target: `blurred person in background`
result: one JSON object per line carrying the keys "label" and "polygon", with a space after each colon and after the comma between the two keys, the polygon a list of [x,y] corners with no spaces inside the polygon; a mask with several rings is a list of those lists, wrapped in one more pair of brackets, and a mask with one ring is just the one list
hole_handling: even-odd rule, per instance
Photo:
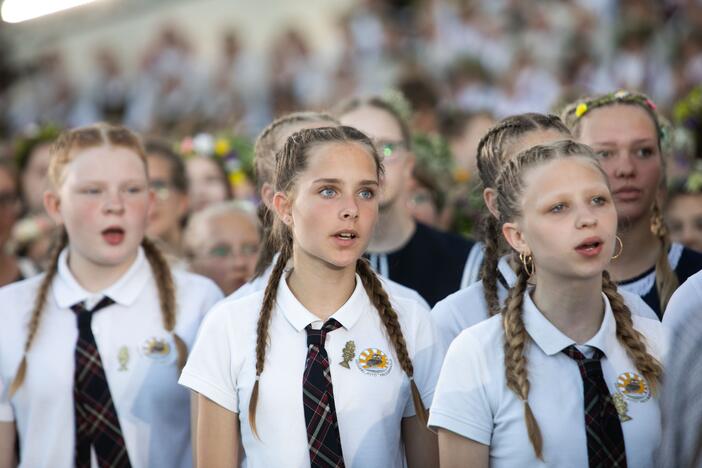
{"label": "blurred person in background", "polygon": [[226,171],[220,161],[212,157],[199,155],[190,157],[186,160],[186,170],[188,181],[188,194],[190,201],[190,212],[194,213],[212,204],[218,203],[232,198],[232,189],[229,183]]}
{"label": "blurred person in background", "polygon": [[38,270],[31,261],[25,258],[21,258],[16,255],[11,242],[11,234],[20,212],[21,207],[17,173],[9,161],[0,158],[0,287],[36,274]]}
{"label": "blurred person in background", "polygon": [[192,272],[208,277],[215,282],[227,297],[253,277],[260,248],[260,227],[256,214],[255,206],[249,202],[241,201],[227,201],[211,205],[191,216],[185,229],[184,240],[185,253]]}
{"label": "blurred person in background", "polygon": [[374,97],[353,99],[340,105],[338,115],[341,123],[359,129],[372,139],[381,156],[385,171],[381,186],[380,214],[374,234],[367,251],[372,266],[379,274],[416,291],[432,306],[441,299],[465,286],[468,257],[474,242],[456,235],[442,232],[414,220],[407,208],[409,182],[416,162],[416,157],[412,150],[412,138],[406,118],[396,109],[408,107],[407,103],[392,105],[390,99],[402,102],[401,95],[390,98]]}
{"label": "blurred person in background", "polygon": [[155,200],[150,210],[146,234],[155,241],[171,264],[177,264],[183,255],[182,242],[182,231],[184,220],[188,210],[188,182],[184,162],[181,156],[171,149],[170,144],[160,141],[153,140],[145,142],[149,184],[155,195]]}
{"label": "blurred person in background", "polygon": [[22,191],[21,195],[24,213],[29,214],[44,213],[43,199],[44,193],[48,188],[47,172],[50,158],[49,147],[59,134],[59,129],[51,124],[40,127],[34,127],[23,136],[19,137],[15,144],[15,157],[19,171]]}
{"label": "blurred person in background", "polygon": [[694,171],[685,182],[676,184],[669,190],[664,212],[664,216],[670,233],[671,241],[678,242],[691,249],[702,252],[702,173]]}

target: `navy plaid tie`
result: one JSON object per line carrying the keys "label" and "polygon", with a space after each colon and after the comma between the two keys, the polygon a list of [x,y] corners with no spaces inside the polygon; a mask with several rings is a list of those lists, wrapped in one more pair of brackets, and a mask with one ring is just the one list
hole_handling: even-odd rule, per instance
{"label": "navy plaid tie", "polygon": [[79,334],[75,350],[74,396],[75,432],[76,437],[75,462],[77,468],[90,468],[91,446],[94,450],[100,467],[131,467],[120,425],[111,395],[101,359],[91,327],[92,316],[97,311],[115,303],[112,299],[105,297],[92,309],[87,311],[83,302],[70,306],[76,315]]}
{"label": "navy plaid tie", "polygon": [[619,417],[603,375],[601,364],[602,352],[596,348],[592,358],[587,358],[572,344],[563,350],[566,355],[577,362],[583,382],[584,402],[584,416],[587,440],[589,467],[608,468],[625,468],[627,464],[624,438]]}
{"label": "navy plaid tie", "polygon": [[341,327],[340,322],[330,318],[319,330],[312,329],[311,325],[306,326],[308,351],[303,379],[303,400],[311,468],[345,467],[344,463],[334,400],[333,390],[329,366],[329,360],[324,346],[327,333]]}

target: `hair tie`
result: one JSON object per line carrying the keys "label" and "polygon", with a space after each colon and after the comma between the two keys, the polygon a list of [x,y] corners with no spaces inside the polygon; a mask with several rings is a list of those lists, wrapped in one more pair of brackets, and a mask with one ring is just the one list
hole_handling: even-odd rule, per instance
{"label": "hair tie", "polygon": [[260,379],[260,374],[257,373],[255,379],[255,380],[257,383]]}

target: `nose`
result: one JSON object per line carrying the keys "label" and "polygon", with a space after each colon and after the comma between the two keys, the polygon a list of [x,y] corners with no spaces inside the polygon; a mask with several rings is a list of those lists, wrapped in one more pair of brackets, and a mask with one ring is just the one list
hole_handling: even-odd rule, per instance
{"label": "nose", "polygon": [[576,222],[576,227],[579,229],[596,226],[598,222],[596,215],[592,211],[589,207],[585,207],[578,211]]}
{"label": "nose", "polygon": [[340,217],[345,220],[354,219],[358,218],[358,206],[355,199],[352,197],[348,197],[340,211]]}
{"label": "nose", "polygon": [[124,210],[124,205],[122,195],[118,189],[117,191],[108,191],[106,195],[107,199],[105,200],[104,207],[104,211],[111,213],[122,213]]}
{"label": "nose", "polygon": [[622,178],[628,178],[633,177],[636,173],[636,166],[632,156],[628,152],[622,151],[617,157],[615,163],[616,165],[614,173],[615,177]]}

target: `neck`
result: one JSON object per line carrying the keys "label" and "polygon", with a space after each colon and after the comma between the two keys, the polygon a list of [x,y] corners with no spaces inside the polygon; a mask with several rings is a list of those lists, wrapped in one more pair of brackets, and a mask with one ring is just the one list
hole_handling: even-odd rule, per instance
{"label": "neck", "polygon": [[78,255],[72,255],[69,249],[68,265],[69,269],[81,287],[90,292],[95,293],[103,290],[115,283],[125,274],[135,261],[138,253],[136,252],[126,260],[118,265],[102,265],[91,262]]}
{"label": "neck", "polygon": [[293,269],[287,280],[287,284],[294,295],[304,307],[322,320],[325,321],[339,309],[349,299],[355,288],[355,264],[344,268],[339,268],[331,266],[327,263],[317,258],[313,259],[295,249],[296,251],[293,256]]}
{"label": "neck", "polygon": [[405,206],[397,201],[388,206],[381,208],[373,236],[369,245],[367,251],[371,253],[385,253],[397,250],[406,244],[414,233],[416,227],[416,223]]}
{"label": "neck", "polygon": [[601,295],[602,289],[602,280],[600,275],[592,278],[568,281],[557,275],[541,274],[537,270],[536,286],[532,295],[532,299],[539,310],[552,324],[567,336],[579,344],[586,342],[595,335],[601,326],[604,314],[604,303]]}
{"label": "neck", "polygon": [[646,216],[641,219],[626,225],[620,223],[618,233],[623,245],[623,249],[620,256],[616,259],[612,260],[608,269],[610,272],[614,281],[624,281],[635,277],[643,273],[654,266],[659,255],[660,255],[661,245],[659,238],[652,233],[650,229],[650,221]]}

